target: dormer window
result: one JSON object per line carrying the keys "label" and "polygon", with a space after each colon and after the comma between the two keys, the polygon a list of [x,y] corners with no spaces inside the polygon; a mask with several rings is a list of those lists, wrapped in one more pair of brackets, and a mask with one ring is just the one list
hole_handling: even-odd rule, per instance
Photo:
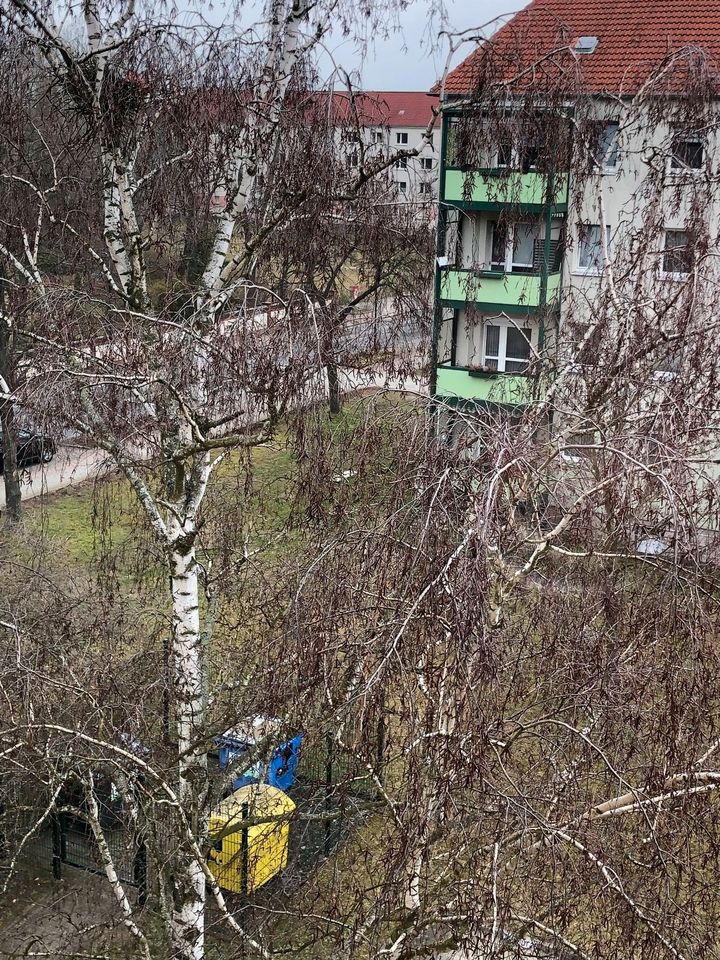
{"label": "dormer window", "polygon": [[583,55],[588,55],[594,53],[599,43],[599,38],[596,36],[582,36],[577,39],[573,49],[576,54]]}

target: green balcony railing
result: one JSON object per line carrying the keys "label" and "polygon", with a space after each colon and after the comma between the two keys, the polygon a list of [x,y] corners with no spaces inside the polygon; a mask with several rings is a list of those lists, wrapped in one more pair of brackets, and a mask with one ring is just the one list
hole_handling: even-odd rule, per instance
{"label": "green balcony railing", "polygon": [[546,205],[549,201],[552,206],[562,206],[567,204],[568,188],[568,174],[554,174],[552,192],[548,197],[548,174],[534,172],[522,173],[518,172],[482,171],[468,172],[449,168],[445,173],[444,192],[443,199],[449,202],[491,205],[518,204],[522,206],[539,207]]}
{"label": "green balcony railing", "polygon": [[[536,309],[541,305],[542,279],[539,274],[530,274],[494,272],[478,273],[471,270],[444,270],[441,277],[440,296],[442,300],[450,301],[456,304],[464,304],[468,302],[532,310]],[[554,302],[559,295],[561,275],[559,271],[548,275],[545,297],[546,305]]]}
{"label": "green balcony railing", "polygon": [[483,402],[515,407],[527,405],[537,398],[537,383],[534,378],[516,374],[475,372],[462,368],[439,366],[437,370],[436,396],[440,399]]}

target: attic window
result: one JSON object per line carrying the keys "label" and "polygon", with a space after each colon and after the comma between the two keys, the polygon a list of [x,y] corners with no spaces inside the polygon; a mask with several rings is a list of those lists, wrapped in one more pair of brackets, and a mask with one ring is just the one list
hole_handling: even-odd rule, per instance
{"label": "attic window", "polygon": [[401,116],[405,114],[405,110],[403,109],[399,109],[398,114]]}
{"label": "attic window", "polygon": [[574,52],[578,54],[592,54],[598,46],[599,38],[595,36],[582,36],[577,39],[574,48]]}

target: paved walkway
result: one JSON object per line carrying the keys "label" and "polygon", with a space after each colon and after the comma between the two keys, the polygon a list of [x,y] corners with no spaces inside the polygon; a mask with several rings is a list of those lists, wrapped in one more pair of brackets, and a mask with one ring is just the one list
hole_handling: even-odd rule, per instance
{"label": "paved walkway", "polygon": [[[21,477],[22,495],[23,501],[28,500],[79,484],[92,477],[96,476],[107,461],[107,455],[99,450],[65,446],[61,446],[51,464],[40,464],[23,470]],[[0,480],[0,511],[5,505],[6,499],[4,485]]]}

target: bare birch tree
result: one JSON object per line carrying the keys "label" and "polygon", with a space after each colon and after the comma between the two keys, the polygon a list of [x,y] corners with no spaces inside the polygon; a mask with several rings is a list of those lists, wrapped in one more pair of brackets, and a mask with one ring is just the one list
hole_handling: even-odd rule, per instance
{"label": "bare birch tree", "polygon": [[[31,322],[22,331],[34,345],[33,381],[20,398],[5,384],[5,401],[40,402],[55,423],[85,435],[121,469],[136,495],[169,574],[170,683],[176,745],[174,777],[160,782],[177,822],[165,916],[176,958],[204,958],[207,888],[224,910],[222,895],[206,864],[204,847],[210,799],[207,759],[210,732],[206,723],[206,647],[213,614],[209,574],[200,566],[197,551],[204,501],[214,473],[233,454],[267,442],[289,409],[310,403],[323,388],[312,302],[301,288],[281,297],[256,285],[257,264],[269,255],[269,238],[306,204],[324,196],[326,211],[350,196],[360,200],[367,184],[393,160],[388,158],[347,178],[334,197],[321,182],[301,181],[278,190],[285,105],[292,90],[302,87],[309,57],[338,18],[351,30],[356,11],[335,2],[319,6],[299,0],[270,2],[260,39],[205,25],[199,14],[189,29],[167,17],[161,5],[83,3],[81,41],[69,42],[55,17],[72,13],[74,8],[12,0],[0,12],[8,44],[27,50],[28,87],[24,119],[38,164],[30,166],[28,149],[14,150],[1,173],[18,198],[17,217],[9,226],[23,240],[21,254],[5,251],[9,280],[32,288]],[[77,259],[54,284],[46,280],[37,246],[49,249],[59,243]],[[104,866],[132,935],[144,943],[112,864],[103,853]],[[97,836],[91,769],[80,773],[89,799],[85,812]],[[193,269],[175,274],[176,250],[192,251]],[[80,740],[92,749],[106,750],[104,739],[86,734]],[[22,219],[23,204],[38,215],[32,226]],[[119,746],[114,755],[132,758]]]}

